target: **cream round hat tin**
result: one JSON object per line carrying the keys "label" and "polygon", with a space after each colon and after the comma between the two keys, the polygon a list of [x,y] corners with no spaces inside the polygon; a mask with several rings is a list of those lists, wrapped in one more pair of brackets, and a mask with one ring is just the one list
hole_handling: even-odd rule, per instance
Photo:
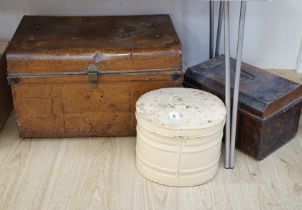
{"label": "cream round hat tin", "polygon": [[223,131],[226,115],[226,110],[223,102],[217,97],[204,91],[187,88],[165,88],[146,93],[137,100],[136,107],[137,131],[136,156],[136,163],[138,171],[145,177],[152,181],[171,186],[190,186],[202,184],[212,179],[217,173],[220,155]]}

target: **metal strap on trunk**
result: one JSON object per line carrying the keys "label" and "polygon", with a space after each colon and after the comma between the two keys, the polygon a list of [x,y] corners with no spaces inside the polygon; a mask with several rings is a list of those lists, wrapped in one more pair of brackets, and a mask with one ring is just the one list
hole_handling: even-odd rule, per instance
{"label": "metal strap on trunk", "polygon": [[139,74],[154,73],[161,72],[165,73],[169,72],[170,74],[173,73],[173,80],[175,80],[182,76],[182,72],[178,69],[174,68],[156,69],[134,70],[123,70],[115,71],[117,70],[108,71],[110,70],[102,71],[98,68],[96,64],[88,64],[84,71],[78,72],[49,72],[17,73],[13,73],[8,75],[7,78],[9,84],[11,85],[20,83],[21,79],[24,78],[35,78],[44,77],[65,76],[88,75],[88,78],[91,83],[93,87],[96,87],[98,82],[98,76],[103,75],[111,75],[132,74]]}

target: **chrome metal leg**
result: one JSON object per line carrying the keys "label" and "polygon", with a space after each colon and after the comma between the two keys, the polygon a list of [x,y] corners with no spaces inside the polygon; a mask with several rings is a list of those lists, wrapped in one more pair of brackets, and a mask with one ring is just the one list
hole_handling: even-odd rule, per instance
{"label": "chrome metal leg", "polygon": [[241,4],[241,8],[239,22],[239,26],[238,39],[237,48],[236,69],[235,79],[234,90],[233,102],[232,121],[231,139],[230,160],[230,168],[234,168],[235,160],[235,149],[236,133],[237,121],[238,101],[239,93],[240,79],[241,67],[242,57],[242,53],[244,34],[244,28],[245,22],[246,8],[247,2],[242,0]]}
{"label": "chrome metal leg", "polygon": [[226,123],[225,130],[225,168],[229,168],[230,160],[229,162],[230,154],[230,120],[231,116],[230,111],[230,97],[231,99],[230,90],[230,40],[229,11],[229,2],[225,0],[224,5],[224,41],[225,61],[225,101],[227,113]]}
{"label": "chrome metal leg", "polygon": [[210,0],[209,2],[210,12],[210,27],[209,42],[210,42],[209,47],[209,58],[212,59],[214,54],[213,55],[214,45],[214,0]]}
{"label": "chrome metal leg", "polygon": [[217,28],[216,43],[215,53],[215,57],[219,56],[220,45],[221,35],[221,31],[223,19],[224,9],[224,5],[223,1],[220,1],[219,10],[218,24]]}

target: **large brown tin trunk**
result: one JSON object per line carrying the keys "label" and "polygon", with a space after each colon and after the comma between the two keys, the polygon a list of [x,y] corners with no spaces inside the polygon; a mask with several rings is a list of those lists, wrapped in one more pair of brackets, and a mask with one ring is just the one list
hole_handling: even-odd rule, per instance
{"label": "large brown tin trunk", "polygon": [[[262,70],[253,66],[247,64],[243,64],[240,82],[239,107],[239,113],[237,123],[238,127],[237,131],[236,144],[238,148],[247,153],[260,160],[264,158],[279,148],[294,137],[297,131],[299,123],[301,108],[302,86],[298,84]],[[220,56],[216,58],[192,67],[186,71],[184,80],[184,86],[189,87],[193,87],[205,90],[215,94],[224,100],[225,82],[224,57]],[[231,84],[233,84],[235,73],[235,60],[231,58]]]}
{"label": "large brown tin trunk", "polygon": [[5,53],[2,55],[0,55],[1,59],[0,57],[0,131],[1,131],[11,112],[13,108],[12,104],[11,91],[7,82],[6,76],[7,72],[7,66],[6,62]]}
{"label": "large brown tin trunk", "polygon": [[181,45],[168,15],[156,15],[152,16],[126,16],[104,17],[43,17],[27,16],[23,18],[8,48],[7,52],[9,79],[12,89],[20,137],[71,137],[94,136],[122,136],[135,135],[136,120],[134,115],[135,103],[139,96],[148,91],[164,87],[180,86],[182,81],[181,64]]}

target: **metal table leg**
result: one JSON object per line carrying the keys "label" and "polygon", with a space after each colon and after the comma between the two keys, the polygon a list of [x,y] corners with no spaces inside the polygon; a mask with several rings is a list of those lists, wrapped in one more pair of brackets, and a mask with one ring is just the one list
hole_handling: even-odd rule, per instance
{"label": "metal table leg", "polygon": [[229,168],[230,160],[229,162],[230,154],[230,120],[231,116],[230,111],[230,97],[231,99],[230,90],[230,40],[229,11],[229,2],[225,0],[224,5],[224,41],[225,61],[225,101],[227,113],[225,131],[225,168]]}
{"label": "metal table leg", "polygon": [[210,0],[209,3],[210,11],[209,9],[210,13],[210,27],[209,42],[210,42],[209,47],[209,58],[211,59],[213,58],[214,40],[214,0]]}
{"label": "metal table leg", "polygon": [[230,160],[230,168],[234,168],[235,160],[235,149],[236,133],[237,121],[238,101],[239,94],[240,76],[241,71],[242,53],[244,34],[244,28],[245,22],[246,8],[247,2],[242,0],[241,5],[240,16],[239,20],[238,41],[237,45],[236,72],[235,76],[234,93],[233,101],[232,122],[231,139]]}
{"label": "metal table leg", "polygon": [[219,10],[218,24],[217,28],[216,43],[215,53],[215,57],[219,56],[220,45],[221,35],[221,31],[223,19],[224,4],[223,1],[220,1]]}

